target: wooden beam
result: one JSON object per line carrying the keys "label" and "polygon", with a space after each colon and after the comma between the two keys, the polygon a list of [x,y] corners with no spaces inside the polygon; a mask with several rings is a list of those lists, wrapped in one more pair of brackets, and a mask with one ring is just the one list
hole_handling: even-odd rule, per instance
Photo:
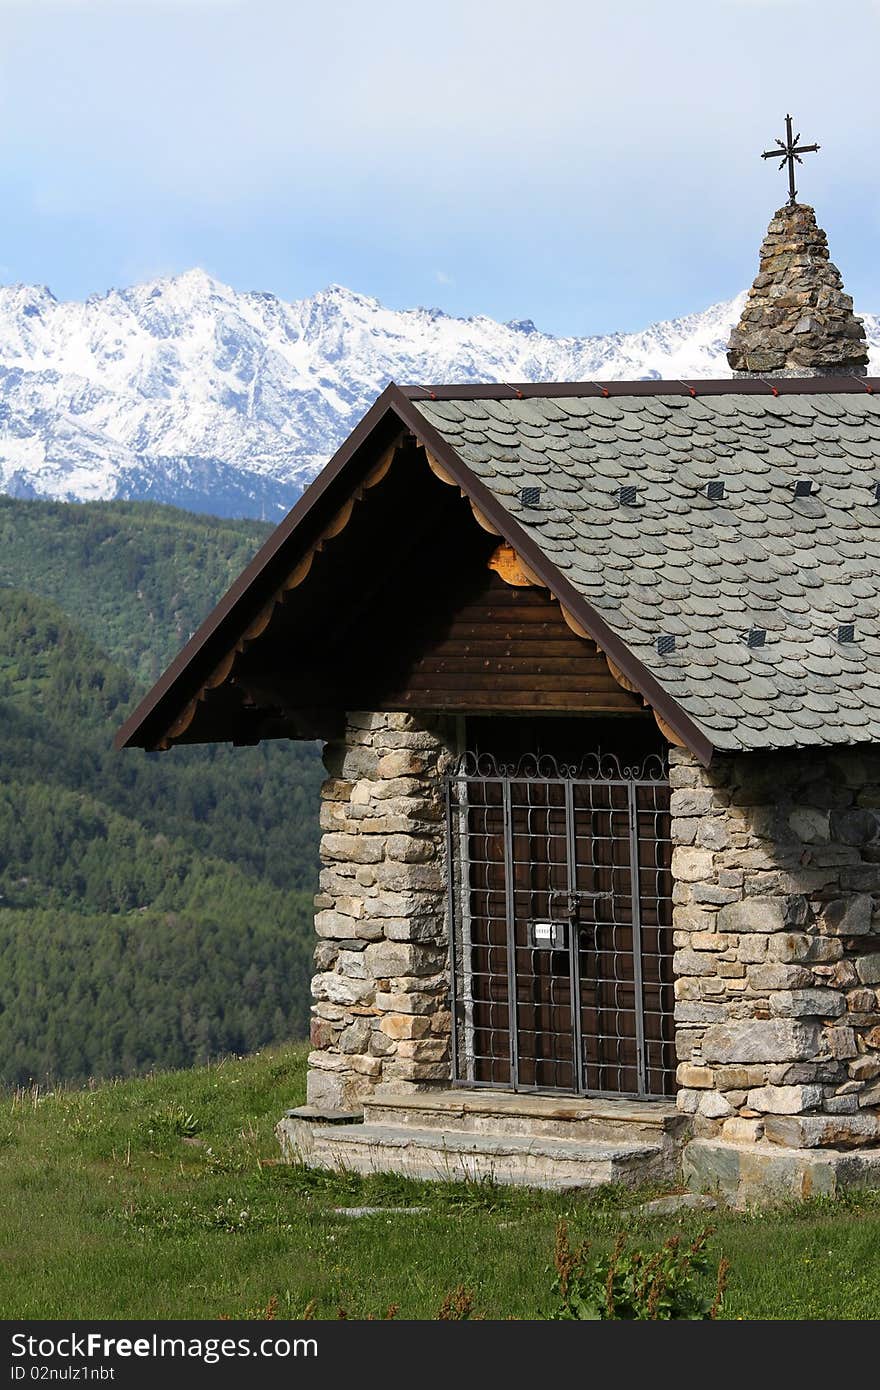
{"label": "wooden beam", "polygon": [[392,710],[399,709],[449,710],[477,712],[501,711],[522,713],[552,710],[571,712],[622,714],[638,713],[639,709],[626,694],[598,693],[543,691],[534,689],[512,690],[473,690],[426,688],[381,694],[381,708]]}
{"label": "wooden beam", "polygon": [[683,748],[687,746],[683,739],[660,717],[656,710],[652,710],[655,721],[660,731],[667,740],[675,746]]}
{"label": "wooden beam", "polygon": [[479,652],[468,655],[450,655],[443,649],[434,649],[413,663],[411,669],[412,676],[445,672],[462,676],[471,675],[481,676],[504,675],[532,677],[542,675],[575,678],[583,689],[597,679],[610,689],[618,688],[601,657],[593,655],[580,655],[550,656],[537,644],[524,653],[522,649],[514,650],[508,655],[485,656]]}
{"label": "wooden beam", "polygon": [[494,535],[499,535],[500,533],[498,529],[478,507],[470,500],[471,509],[475,519],[480,527],[485,531]]}
{"label": "wooden beam", "polygon": [[509,585],[516,587],[535,586],[543,588],[539,579],[510,545],[505,542],[498,546],[489,559],[488,566],[494,571]]}
{"label": "wooden beam", "polygon": [[482,657],[488,660],[525,654],[528,659],[539,660],[543,658],[573,657],[579,661],[600,660],[597,652],[588,650],[583,655],[572,640],[529,633],[528,637],[519,633],[516,639],[505,635],[497,636],[497,627],[491,627],[492,636],[481,636],[473,641],[458,637],[458,628],[456,637],[439,641],[432,649],[432,656],[445,658],[462,657]]}

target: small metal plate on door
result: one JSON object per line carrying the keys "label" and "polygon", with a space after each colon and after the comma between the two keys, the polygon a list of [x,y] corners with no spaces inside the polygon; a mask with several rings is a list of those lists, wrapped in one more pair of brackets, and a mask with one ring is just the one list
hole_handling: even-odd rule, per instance
{"label": "small metal plate on door", "polygon": [[530,947],[538,949],[557,950],[564,950],[567,945],[567,923],[562,921],[533,921],[528,924]]}

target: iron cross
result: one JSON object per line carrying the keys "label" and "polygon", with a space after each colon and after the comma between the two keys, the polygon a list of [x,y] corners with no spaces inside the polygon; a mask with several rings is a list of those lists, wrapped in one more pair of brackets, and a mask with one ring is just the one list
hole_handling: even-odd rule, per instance
{"label": "iron cross", "polygon": [[786,138],[785,142],[777,138],[776,143],[778,148],[766,151],[761,154],[762,159],[775,158],[780,158],[779,169],[788,163],[789,195],[788,203],[793,206],[796,202],[797,190],[795,185],[794,168],[795,161],[802,164],[801,153],[816,152],[821,148],[818,144],[800,145],[800,133],[793,136],[791,115],[786,114]]}

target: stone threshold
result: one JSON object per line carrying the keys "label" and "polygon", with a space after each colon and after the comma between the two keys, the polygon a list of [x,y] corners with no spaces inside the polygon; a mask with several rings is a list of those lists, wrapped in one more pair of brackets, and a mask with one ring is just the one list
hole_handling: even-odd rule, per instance
{"label": "stone threshold", "polygon": [[552,1093],[522,1092],[478,1088],[455,1087],[402,1095],[380,1088],[364,1101],[364,1113],[390,1108],[400,1111],[472,1114],[548,1118],[573,1121],[592,1118],[606,1118],[620,1123],[635,1122],[665,1128],[672,1122],[677,1125],[683,1120],[672,1099],[653,1099],[639,1100],[626,1097],[589,1097]]}
{"label": "stone threshold", "polygon": [[645,1101],[515,1092],[503,1090],[453,1088],[402,1095],[389,1091],[380,1090],[364,1099],[364,1123],[439,1129],[508,1136],[517,1135],[596,1142],[660,1142],[666,1148],[676,1147],[690,1128],[690,1120],[678,1112],[673,1101]]}

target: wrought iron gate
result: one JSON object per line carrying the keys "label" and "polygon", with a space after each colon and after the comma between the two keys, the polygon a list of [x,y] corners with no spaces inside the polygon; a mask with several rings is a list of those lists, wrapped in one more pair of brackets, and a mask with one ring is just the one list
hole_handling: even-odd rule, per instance
{"label": "wrought iron gate", "polygon": [[623,767],[610,755],[593,755],[576,768],[543,756],[523,758],[516,766],[500,765],[489,755],[467,754],[446,781],[452,967],[454,1080],[460,1084],[599,1095],[660,1096],[674,1093],[674,1068],[669,787],[663,760],[652,756],[639,768]]}

